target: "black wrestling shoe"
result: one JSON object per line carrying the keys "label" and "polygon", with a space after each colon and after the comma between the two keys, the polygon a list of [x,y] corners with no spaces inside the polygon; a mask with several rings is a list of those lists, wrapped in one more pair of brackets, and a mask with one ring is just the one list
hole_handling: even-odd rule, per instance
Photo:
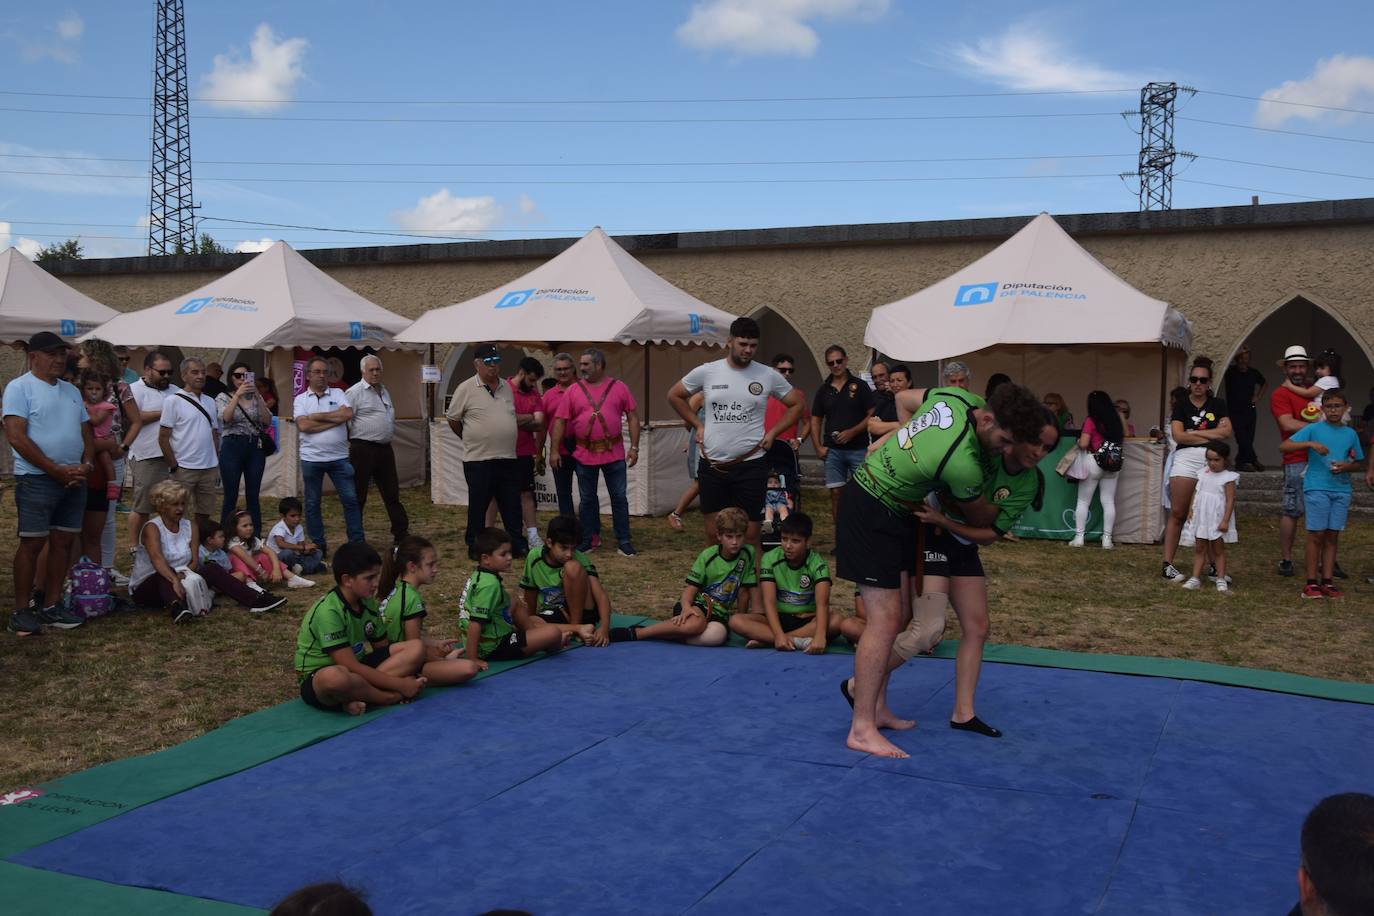
{"label": "black wrestling shoe", "polygon": [[1277,574],[1282,577],[1292,577],[1294,574],[1294,568],[1291,560],[1279,560],[1277,568]]}
{"label": "black wrestling shoe", "polygon": [[998,738],[1002,736],[1001,731],[985,723],[975,715],[969,720],[963,723],[957,723],[952,720],[948,723],[952,729],[972,732],[992,738]]}
{"label": "black wrestling shoe", "polygon": [[1333,565],[1333,578],[1343,580],[1348,578],[1347,574],[1340,566],[1338,562]]}

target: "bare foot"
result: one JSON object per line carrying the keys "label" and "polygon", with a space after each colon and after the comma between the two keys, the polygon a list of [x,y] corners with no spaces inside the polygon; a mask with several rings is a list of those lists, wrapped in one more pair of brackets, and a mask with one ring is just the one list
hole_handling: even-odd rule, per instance
{"label": "bare foot", "polygon": [[669,514],[667,518],[668,523],[671,528],[677,531],[681,531],[685,529],[681,515],[674,511]]}
{"label": "bare foot", "polygon": [[366,711],[366,702],[359,700],[347,702],[344,706],[344,710],[350,715],[359,715]]}
{"label": "bare foot", "polygon": [[902,759],[909,758],[910,755],[874,731],[871,735],[861,736],[851,729],[846,743],[849,748],[857,751],[887,758]]}
{"label": "bare foot", "polygon": [[748,649],[754,649],[763,648],[771,644],[769,644],[759,640],[751,640],[746,641],[745,648]]}
{"label": "bare foot", "polygon": [[875,723],[879,729],[907,730],[913,728],[917,725],[916,720],[900,718],[888,708],[884,707],[875,714]]}
{"label": "bare foot", "polygon": [[583,624],[578,627],[576,634],[577,638],[585,644],[590,644],[595,637],[595,627],[590,624]]}

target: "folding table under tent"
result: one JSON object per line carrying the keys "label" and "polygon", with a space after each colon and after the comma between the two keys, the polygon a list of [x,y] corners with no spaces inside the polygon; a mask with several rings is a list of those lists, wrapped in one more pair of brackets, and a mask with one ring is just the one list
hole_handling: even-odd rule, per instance
{"label": "folding table under tent", "polygon": [[[518,279],[464,302],[429,311],[395,338],[403,343],[462,344],[490,341],[553,353],[563,350],[573,353],[594,344],[606,352],[608,375],[625,380],[634,396],[644,425],[638,464],[628,472],[627,494],[632,515],[661,515],[669,512],[689,482],[684,453],[688,432],[666,402],[666,391],[694,366],[719,355],[735,316],[705,303],[672,285],[640,263],[597,227],[565,251]],[[431,433],[432,494],[435,504],[467,505],[467,489],[461,466],[463,445],[440,415],[433,423]],[[557,508],[551,472],[535,481],[540,509]],[[602,480],[602,508],[610,511]]]}
{"label": "folding table under tent", "polygon": [[[1164,422],[1169,389],[1181,383],[1192,340],[1192,325],[1178,310],[1131,287],[1072,239],[1049,214],[1042,212],[1003,244],[960,271],[919,292],[874,310],[865,329],[865,343],[886,355],[910,363],[933,362],[938,367],[956,358],[968,364],[975,375],[974,388],[981,394],[983,380],[1001,371],[1041,395],[1051,390],[1062,394],[1075,416],[1082,416],[1088,392],[1098,388],[1131,402],[1138,434]],[[1163,481],[1164,447],[1139,436],[1125,443],[1126,462],[1117,491],[1116,541],[1151,542],[1158,538],[1162,523],[1160,497]],[[1073,533],[1071,511],[1066,519],[1056,499],[1053,520],[1044,515],[1033,526],[1016,528],[1018,534],[1068,539]],[[1100,529],[1100,509],[1095,507],[1088,534]],[[1050,456],[1050,486],[1063,485],[1053,473]]]}
{"label": "folding table under tent", "polygon": [[284,242],[279,241],[243,265],[196,290],[141,310],[118,315],[85,335],[132,347],[176,346],[186,348],[262,351],[266,376],[274,380],[278,391],[277,452],[268,459],[260,493],[265,497],[300,494],[297,432],[291,420],[293,392],[299,382],[293,356],[295,347],[345,348],[386,350],[384,383],[392,395],[397,414],[394,446],[402,486],[416,486],[424,481],[425,436],[420,380],[421,348],[399,343],[394,336],[409,320],[369,301],[321,271]]}

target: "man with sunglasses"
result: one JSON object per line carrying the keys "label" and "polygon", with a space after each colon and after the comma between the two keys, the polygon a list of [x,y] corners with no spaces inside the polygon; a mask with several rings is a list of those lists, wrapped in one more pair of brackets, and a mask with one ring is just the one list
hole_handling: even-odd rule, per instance
{"label": "man with sunglasses", "polygon": [[182,390],[172,382],[173,369],[169,358],[158,350],[148,352],[144,359],[142,378],[130,385],[130,392],[140,413],[141,428],[128,451],[128,458],[132,464],[133,491],[132,510],[129,514],[129,544],[136,545],[144,525],[155,512],[150,496],[153,486],[171,477],[170,468],[162,454],[159,440],[162,411],[166,398],[177,394]]}
{"label": "man with sunglasses", "polygon": [[458,384],[453,393],[446,415],[450,428],[464,443],[463,469],[468,491],[468,515],[465,540],[470,549],[485,527],[486,507],[495,499],[505,528],[512,541],[512,555],[518,558],[528,554],[528,541],[522,528],[519,489],[520,484],[516,453],[518,425],[512,389],[501,377],[502,357],[495,343],[482,343],[474,349],[474,376]]}
{"label": "man with sunglasses", "polygon": [[837,518],[840,492],[855,471],[865,460],[869,443],[867,425],[876,408],[873,390],[861,379],[848,370],[845,348],[833,343],[825,350],[825,360],[831,376],[817,393],[811,408],[811,429],[817,455],[824,461],[826,482],[831,498],[832,520]]}

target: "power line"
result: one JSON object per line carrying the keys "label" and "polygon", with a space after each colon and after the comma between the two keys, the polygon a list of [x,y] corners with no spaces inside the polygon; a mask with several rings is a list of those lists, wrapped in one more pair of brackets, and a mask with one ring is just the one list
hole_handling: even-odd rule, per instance
{"label": "power line", "polygon": [[1214,161],[1302,173],[1359,180],[1374,181],[1374,176],[1345,173],[1266,163],[1197,154],[1197,159]]}
{"label": "power line", "polygon": [[1280,104],[1336,112],[1365,115],[1374,115],[1374,111],[1344,107],[1301,102],[1274,98],[1257,97],[1214,90],[1196,89],[1196,93],[1274,104]]}
{"label": "power line", "polygon": [[1245,186],[1240,186],[1204,181],[1196,179],[1176,178],[1176,181],[1213,187],[1283,196],[1315,201],[1325,200],[1328,198],[1312,197],[1311,196]]}
{"label": "power line", "polygon": [[[897,101],[1080,95],[1116,94],[1136,91],[1129,88],[1117,89],[1020,91],[891,95],[749,97],[686,98],[534,99],[454,99],[450,100],[394,99],[291,99],[261,98],[251,99],[193,96],[190,101],[223,104],[263,104],[436,105],[624,105],[647,104],[710,104],[824,102]],[[12,90],[0,90],[0,95],[6,95],[94,100],[149,102],[146,96],[81,94]]]}
{"label": "power line", "polygon": [[[485,125],[564,125],[764,123],[825,123],[936,121],[1117,117],[1119,112],[1060,112],[1056,113],[1014,113],[880,116],[845,116],[700,118],[548,119],[432,118],[287,116],[253,115],[218,115],[196,114],[196,119],[207,120],[332,123],[454,124]],[[146,118],[146,113],[106,112],[0,107],[0,111],[9,112],[93,117]]]}
{"label": "power line", "polygon": [[1178,115],[1177,120],[1220,126],[1231,128],[1296,136],[1334,141],[1374,145],[1374,139],[1365,139],[1325,135],[1306,132],[1218,121]]}

